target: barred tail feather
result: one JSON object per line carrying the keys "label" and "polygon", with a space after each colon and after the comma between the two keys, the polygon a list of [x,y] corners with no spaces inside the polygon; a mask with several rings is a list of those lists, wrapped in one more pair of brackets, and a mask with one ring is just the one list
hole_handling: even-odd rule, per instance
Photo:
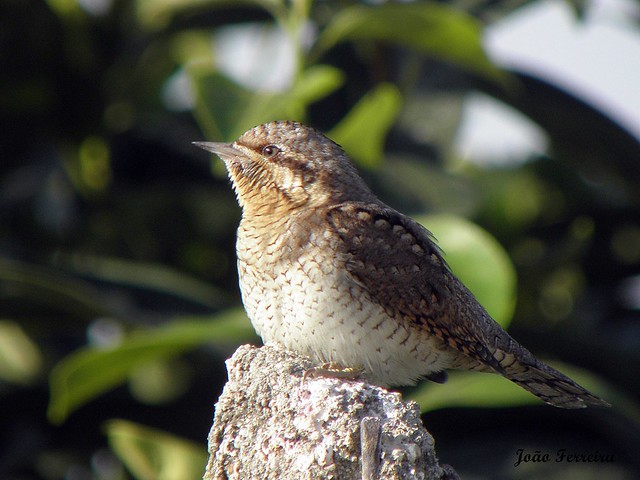
{"label": "barred tail feather", "polygon": [[534,364],[527,364],[516,362],[507,369],[505,377],[527,390],[548,404],[561,408],[573,409],[578,408],[584,408],[588,406],[611,406],[608,402],[596,396],[560,372],[536,359]]}

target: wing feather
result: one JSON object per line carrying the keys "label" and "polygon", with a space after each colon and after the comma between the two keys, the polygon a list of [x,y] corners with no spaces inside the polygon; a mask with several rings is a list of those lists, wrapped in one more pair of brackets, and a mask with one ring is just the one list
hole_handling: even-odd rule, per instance
{"label": "wing feather", "polygon": [[[345,257],[348,274],[352,280],[368,291],[372,297],[394,318],[400,318],[418,328],[425,328],[446,345],[499,373],[504,373],[504,369],[492,353],[488,340],[491,334],[506,334],[489,316],[473,296],[450,271],[430,232],[418,223],[388,207],[376,204],[350,202],[336,206],[328,211],[328,222],[339,239],[336,250]],[[490,327],[487,331],[487,318]]]}

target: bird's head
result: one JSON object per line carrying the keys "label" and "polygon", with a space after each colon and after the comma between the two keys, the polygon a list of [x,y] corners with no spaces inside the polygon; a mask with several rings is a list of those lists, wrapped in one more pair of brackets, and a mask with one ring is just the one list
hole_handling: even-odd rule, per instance
{"label": "bird's head", "polygon": [[246,211],[266,213],[270,211],[327,205],[355,199],[360,200],[371,199],[372,194],[341,147],[316,130],[296,122],[277,121],[260,125],[249,130],[232,143],[194,142],[198,146],[219,156],[224,162],[241,207]]}

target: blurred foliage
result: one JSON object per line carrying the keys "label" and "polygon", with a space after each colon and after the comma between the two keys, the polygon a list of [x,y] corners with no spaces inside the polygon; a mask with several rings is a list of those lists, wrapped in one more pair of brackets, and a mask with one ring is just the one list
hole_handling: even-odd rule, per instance
{"label": "blurred foliage", "polygon": [[444,253],[450,268],[472,292],[493,318],[505,329],[510,325],[515,306],[516,284],[516,273],[508,255],[494,237],[478,226],[460,217],[447,214],[420,216],[415,218],[433,233],[437,243],[446,247]]}
{"label": "blurred foliage", "polygon": [[[0,145],[4,154],[0,167],[0,408],[3,412],[0,477],[13,479],[86,478],[198,478],[203,469],[205,437],[225,375],[223,360],[238,344],[256,339],[239,306],[233,240],[240,213],[219,161],[211,162],[190,143],[201,138],[230,141],[255,124],[279,118],[302,120],[325,131],[355,159],[367,180],[385,201],[424,222],[441,242],[448,262],[494,316],[537,355],[561,359],[564,370],[620,406],[616,410],[561,417],[500,377],[456,372],[446,385],[422,385],[409,393],[422,402],[443,461],[481,477],[486,451],[465,464],[465,453],[475,449],[459,442],[460,433],[483,428],[482,419],[499,407],[504,414],[478,442],[497,455],[500,437],[512,446],[549,447],[560,438],[581,451],[619,452],[614,478],[633,478],[638,471],[640,379],[628,375],[640,367],[637,281],[640,270],[640,143],[599,111],[541,79],[496,68],[481,48],[483,27],[528,2],[390,2],[376,5],[353,1],[215,0],[11,0],[0,3]],[[553,145],[548,156],[517,159],[505,166],[476,166],[456,157],[451,147],[466,94],[478,90],[522,112],[546,131]],[[544,427],[535,438],[519,429],[509,410]],[[571,2],[579,20],[585,3]],[[529,473],[531,478],[550,478],[548,471]],[[513,468],[503,478],[519,478]],[[507,464],[516,448],[504,454]]]}
{"label": "blurred foliage", "polygon": [[42,357],[38,347],[25,333],[21,326],[12,321],[0,321],[0,379],[12,383],[28,385],[36,380],[41,369]]}
{"label": "blurred foliage", "polygon": [[426,2],[407,4],[386,3],[376,7],[357,5],[338,11],[319,35],[317,43],[311,54],[312,59],[342,41],[367,40],[381,41],[414,49],[429,56],[450,62],[475,73],[499,82],[507,81],[507,75],[490,62],[481,46],[481,24],[461,10],[456,10],[437,3]]}
{"label": "blurred foliage", "polygon": [[116,419],[106,422],[105,429],[109,443],[135,477],[142,480],[189,480],[201,477],[206,465],[207,457],[206,453],[198,443],[191,442],[169,435],[164,432],[137,425],[131,422]]}
{"label": "blurred foliage", "polygon": [[55,366],[50,375],[51,387],[51,397],[48,415],[52,422],[59,423],[65,420],[69,413],[97,395],[125,381],[137,368],[171,358],[202,343],[229,342],[239,342],[251,340],[253,336],[248,320],[242,311],[227,310],[224,314],[198,321],[177,317],[174,322],[150,329],[130,333],[113,347],[91,347],[77,350]]}

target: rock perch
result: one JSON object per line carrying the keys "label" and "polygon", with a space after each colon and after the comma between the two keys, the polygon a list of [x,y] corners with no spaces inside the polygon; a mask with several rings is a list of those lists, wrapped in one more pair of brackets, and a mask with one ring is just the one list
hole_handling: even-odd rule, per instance
{"label": "rock perch", "polygon": [[399,394],[359,381],[325,377],[303,378],[304,374],[312,365],[308,359],[274,346],[256,347],[242,345],[227,362],[229,379],[215,408],[214,423],[209,435],[209,459],[204,480],[237,479],[342,479],[405,479],[438,480],[458,478],[450,466],[439,466],[435,453],[433,439],[422,424],[418,405],[414,402],[404,402]]}

